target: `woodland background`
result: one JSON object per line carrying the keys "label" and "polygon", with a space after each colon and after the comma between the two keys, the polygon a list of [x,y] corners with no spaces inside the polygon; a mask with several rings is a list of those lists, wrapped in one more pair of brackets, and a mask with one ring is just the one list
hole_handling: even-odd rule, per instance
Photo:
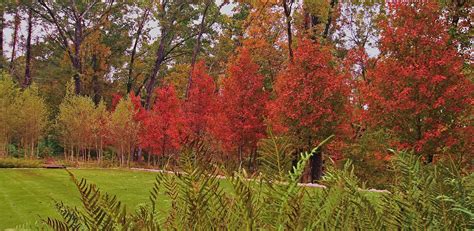
{"label": "woodland background", "polygon": [[389,149],[404,150],[421,157],[425,164],[451,159],[472,172],[474,134],[473,123],[472,26],[473,7],[465,0],[394,2],[351,2],[332,0],[189,1],[183,0],[143,1],[108,0],[74,1],[18,1],[2,1],[0,8],[0,65],[2,72],[0,79],[0,156],[5,157],[40,158],[79,162],[97,161],[100,165],[153,165],[162,168],[173,168],[181,154],[189,150],[197,150],[210,162],[231,169],[243,168],[256,173],[274,160],[280,165],[268,168],[290,169],[298,159],[297,153],[311,149],[330,136],[335,136],[309,161],[305,181],[315,181],[321,178],[327,163],[341,164],[350,158],[357,167],[356,174],[372,186],[382,187],[390,182],[389,162],[393,154]]}

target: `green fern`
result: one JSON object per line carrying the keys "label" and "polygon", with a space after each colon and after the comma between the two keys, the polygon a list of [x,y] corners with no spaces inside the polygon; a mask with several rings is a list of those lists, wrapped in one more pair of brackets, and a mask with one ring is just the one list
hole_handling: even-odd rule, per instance
{"label": "green fern", "polygon": [[294,155],[294,149],[293,145],[288,137],[280,137],[276,136],[271,132],[269,132],[269,137],[260,141],[258,146],[259,146],[258,152],[259,158],[261,162],[261,170],[265,175],[270,176],[274,179],[279,181],[286,180],[288,173],[291,169],[291,165]]}

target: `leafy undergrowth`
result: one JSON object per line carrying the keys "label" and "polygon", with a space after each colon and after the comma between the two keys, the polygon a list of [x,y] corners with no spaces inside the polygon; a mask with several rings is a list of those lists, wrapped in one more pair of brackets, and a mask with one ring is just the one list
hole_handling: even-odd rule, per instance
{"label": "leafy undergrowth", "polygon": [[0,168],[38,168],[42,167],[42,163],[43,164],[41,160],[32,159],[28,159],[8,158],[0,158]]}
{"label": "leafy undergrowth", "polygon": [[[211,229],[250,230],[262,229],[269,230],[323,230],[330,229],[353,230],[390,230],[403,229],[426,230],[469,229],[474,227],[473,220],[474,204],[472,200],[473,188],[473,174],[463,174],[455,164],[437,165],[424,165],[416,155],[408,153],[399,153],[393,161],[393,174],[396,183],[391,187],[390,192],[368,192],[361,188],[359,179],[355,175],[350,161],[341,169],[329,168],[322,181],[326,188],[299,187],[298,183],[309,158],[316,152],[316,148],[312,152],[302,154],[300,160],[290,173],[285,184],[273,182],[264,177],[257,181],[248,181],[245,171],[229,173],[227,181],[220,180],[216,170],[208,167],[204,168],[198,162],[183,158],[182,172],[173,174],[159,173],[150,193],[149,203],[141,205],[135,210],[127,210],[118,198],[102,191],[95,185],[70,173],[70,177],[79,191],[82,204],[81,208],[69,206],[61,202],[55,203],[60,218],[52,217],[43,220],[49,227],[55,230],[81,229],[94,230],[157,230],[166,229],[189,230],[207,230]],[[169,206],[165,208],[159,205],[163,202],[163,195]],[[229,189],[223,181],[231,184]]]}

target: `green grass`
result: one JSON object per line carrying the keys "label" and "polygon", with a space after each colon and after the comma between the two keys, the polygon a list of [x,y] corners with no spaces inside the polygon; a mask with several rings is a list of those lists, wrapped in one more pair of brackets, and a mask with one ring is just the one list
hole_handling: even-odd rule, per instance
{"label": "green grass", "polygon": [[[80,205],[79,194],[66,171],[58,169],[0,169],[0,230],[15,227],[22,224],[32,224],[43,218],[50,216],[56,216],[54,200],[62,201],[70,205]],[[149,191],[152,187],[157,173],[128,170],[120,170],[82,169],[80,170],[70,170],[79,178],[85,177],[89,182],[97,184],[102,190],[111,194],[117,195],[120,200],[127,205],[127,209],[135,209],[139,204],[148,203]],[[162,199],[161,208],[166,209],[166,201]]]}

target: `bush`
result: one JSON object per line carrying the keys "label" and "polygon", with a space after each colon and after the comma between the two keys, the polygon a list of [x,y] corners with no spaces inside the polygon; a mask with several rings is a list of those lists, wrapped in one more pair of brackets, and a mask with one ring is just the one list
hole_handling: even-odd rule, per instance
{"label": "bush", "polygon": [[39,160],[26,159],[8,158],[0,158],[0,168],[38,168],[42,167],[42,162]]}

